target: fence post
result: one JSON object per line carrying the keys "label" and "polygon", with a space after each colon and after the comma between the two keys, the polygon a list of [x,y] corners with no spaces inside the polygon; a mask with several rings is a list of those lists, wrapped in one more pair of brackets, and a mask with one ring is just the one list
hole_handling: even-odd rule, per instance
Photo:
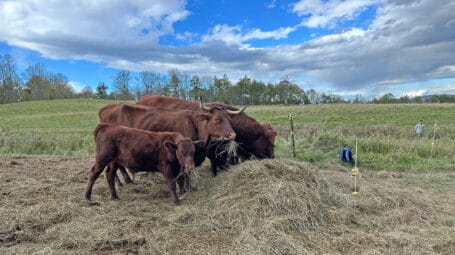
{"label": "fence post", "polygon": [[429,162],[431,158],[432,160],[434,149],[436,137],[436,134],[437,122],[435,122],[433,130],[433,135],[431,145],[431,153],[429,158]]}
{"label": "fence post", "polygon": [[293,120],[294,116],[291,114],[288,115],[288,116],[290,123],[290,132],[292,145],[293,157],[294,158],[296,158],[295,145],[295,140],[294,136],[295,137],[294,133]]}

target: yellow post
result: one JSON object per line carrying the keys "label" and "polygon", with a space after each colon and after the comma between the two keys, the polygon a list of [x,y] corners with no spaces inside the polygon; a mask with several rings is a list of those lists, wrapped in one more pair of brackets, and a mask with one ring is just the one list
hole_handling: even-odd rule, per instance
{"label": "yellow post", "polygon": [[358,195],[359,193],[357,187],[357,177],[359,174],[359,169],[356,167],[352,169],[351,174],[354,178],[354,191],[350,194],[353,195]]}
{"label": "yellow post", "polygon": [[353,213],[355,217],[355,211],[356,201],[355,197],[360,194],[359,193],[357,185],[357,177],[358,177],[360,173],[358,167],[357,168],[358,158],[358,145],[357,138],[356,136],[355,162],[354,168],[351,171],[351,175],[353,176],[354,180],[354,186],[353,191],[351,194],[353,197]]}

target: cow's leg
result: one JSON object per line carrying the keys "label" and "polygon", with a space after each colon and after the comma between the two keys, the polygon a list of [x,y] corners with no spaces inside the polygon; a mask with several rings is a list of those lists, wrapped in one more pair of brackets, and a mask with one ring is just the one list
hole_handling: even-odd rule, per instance
{"label": "cow's leg", "polygon": [[92,189],[95,181],[100,175],[103,171],[107,163],[103,162],[101,163],[97,161],[97,162],[92,166],[91,171],[87,185],[86,191],[85,194],[85,199],[87,200],[91,200]]}
{"label": "cow's leg", "polygon": [[176,206],[180,205],[180,201],[176,193],[176,189],[177,183],[176,185],[177,179],[176,181],[174,174],[173,176],[172,171],[171,169],[167,169],[169,170],[167,171],[162,172],[165,178],[172,196],[173,198],[174,203]]}
{"label": "cow's leg", "polygon": [[217,157],[218,166],[220,169],[221,170],[226,170],[228,169],[230,165],[230,161],[229,161],[227,156],[223,156],[218,158]]}
{"label": "cow's leg", "polygon": [[115,177],[115,181],[118,186],[123,187],[123,184],[117,174],[116,172]]}
{"label": "cow's leg", "polygon": [[111,194],[111,198],[114,200],[118,200],[119,198],[116,193],[115,186],[115,181],[116,177],[118,178],[116,173],[118,166],[119,168],[118,164],[112,162],[107,166],[106,175],[106,176],[109,187]]}
{"label": "cow's leg", "polygon": [[188,174],[187,173],[184,177],[184,188],[185,192],[191,192],[193,189],[193,187],[191,187],[190,179],[190,175]]}
{"label": "cow's leg", "polygon": [[240,159],[239,156],[229,156],[229,160],[227,160],[229,166],[234,165],[236,165],[240,163]]}
{"label": "cow's leg", "polygon": [[183,195],[186,193],[188,193],[194,190],[198,190],[196,188],[191,186],[190,175],[189,173],[185,173],[187,174],[182,174],[178,179],[178,183],[181,195]]}
{"label": "cow's leg", "polygon": [[207,148],[206,146],[209,142],[210,141],[206,141],[206,145],[202,146],[204,147],[200,147],[199,145],[195,146],[194,161],[195,167],[199,167],[204,162],[206,157],[207,157]]}
{"label": "cow's leg", "polygon": [[177,177],[176,181],[177,181],[179,187],[180,195],[184,195],[184,194],[186,191],[186,181],[187,177],[186,174],[182,174],[182,175]]}
{"label": "cow's leg", "polygon": [[121,173],[124,179],[127,184],[132,184],[133,182],[126,170],[123,166],[119,166],[119,170]]}
{"label": "cow's leg", "polygon": [[217,176],[217,162],[216,158],[214,159],[210,158],[211,168],[212,174],[214,177]]}

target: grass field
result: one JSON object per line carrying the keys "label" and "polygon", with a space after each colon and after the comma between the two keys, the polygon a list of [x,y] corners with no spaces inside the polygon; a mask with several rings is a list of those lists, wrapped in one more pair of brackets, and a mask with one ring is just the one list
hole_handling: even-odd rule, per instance
{"label": "grass field", "polygon": [[[292,154],[288,114],[294,115],[297,159],[316,163],[336,162],[339,149],[346,145],[355,148],[355,139],[358,138],[358,149],[357,153],[359,166],[370,169],[414,170],[453,170],[455,162],[455,104],[449,104],[354,105],[267,106],[255,106],[247,108],[246,112],[261,122],[270,122],[279,132],[276,147],[276,156],[289,158]],[[70,100],[35,101],[14,104],[0,105],[0,153],[8,154],[15,153],[50,155],[92,155],[94,151],[92,131],[98,122],[97,110],[103,106],[115,102],[107,100],[76,99]],[[416,139],[413,134],[414,125],[421,118],[426,126],[425,138]],[[433,143],[433,135],[437,138]]]}
{"label": "grass field", "polygon": [[[93,129],[98,122],[98,108],[115,101],[79,99],[26,102],[0,106],[0,254],[448,254],[455,254],[455,145],[455,105],[334,105],[312,106],[261,106],[248,108],[247,113],[262,122],[270,122],[279,132],[276,147],[276,159],[246,161],[212,177],[207,161],[190,175],[194,190],[182,198],[182,206],[174,207],[167,185],[160,174],[138,173],[135,178],[135,184],[118,187],[119,201],[111,201],[106,178],[99,178],[94,186],[92,202],[85,201],[83,197],[89,171],[94,161]],[[355,182],[359,195],[351,195],[354,185],[350,165],[341,164],[336,157],[343,143],[354,147],[357,136],[360,176]],[[288,113],[294,115],[297,160],[291,159]],[[422,119],[426,125],[426,137],[418,139],[413,136],[412,131],[417,119]],[[432,147],[434,122],[437,122],[435,143]]]}

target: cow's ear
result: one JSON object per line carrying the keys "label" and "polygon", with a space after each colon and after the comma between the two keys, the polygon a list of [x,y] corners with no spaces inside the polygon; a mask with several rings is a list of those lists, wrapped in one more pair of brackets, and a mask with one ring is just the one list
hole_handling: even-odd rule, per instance
{"label": "cow's ear", "polygon": [[275,142],[275,139],[277,135],[277,131],[273,129],[269,130],[266,130],[265,133],[266,137],[273,143]]}
{"label": "cow's ear", "polygon": [[210,116],[209,114],[205,113],[197,113],[196,112],[195,117],[198,121],[202,121],[209,120]]}
{"label": "cow's ear", "polygon": [[164,145],[170,149],[172,150],[176,150],[177,149],[177,145],[171,141],[164,141]]}
{"label": "cow's ear", "polygon": [[205,143],[205,141],[203,140],[197,140],[199,141],[194,141],[195,146],[200,147],[204,147]]}

